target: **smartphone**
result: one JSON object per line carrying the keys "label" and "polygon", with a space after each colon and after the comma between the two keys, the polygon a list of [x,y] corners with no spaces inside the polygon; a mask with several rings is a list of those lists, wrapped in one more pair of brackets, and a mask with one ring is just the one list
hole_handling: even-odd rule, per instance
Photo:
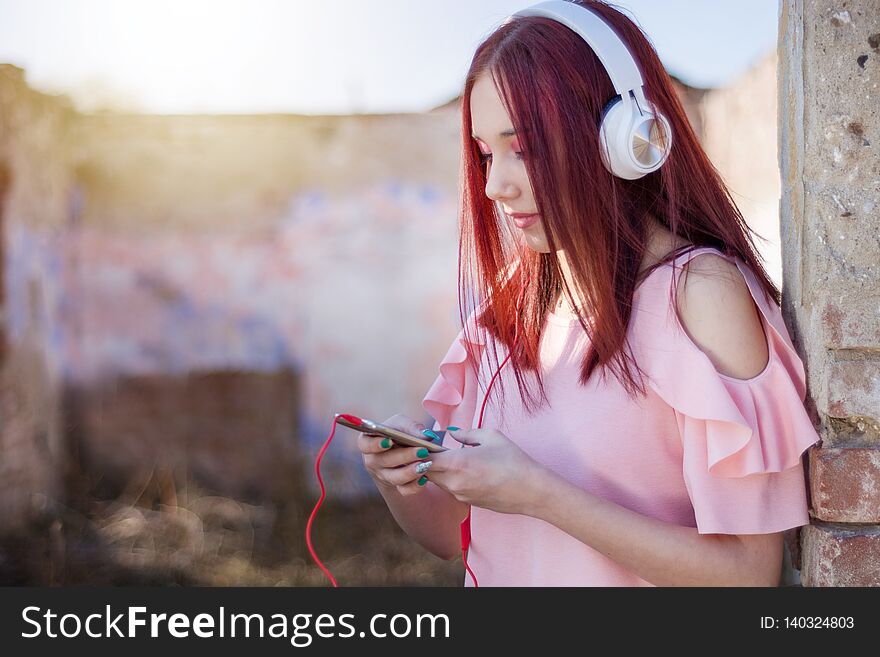
{"label": "smartphone", "polygon": [[[423,447],[430,452],[440,452],[445,451],[449,449],[435,442],[408,434],[382,424],[347,413],[337,413],[334,420],[340,424],[364,433],[368,435],[389,437],[396,444],[404,446]],[[442,437],[443,432],[435,432]]]}

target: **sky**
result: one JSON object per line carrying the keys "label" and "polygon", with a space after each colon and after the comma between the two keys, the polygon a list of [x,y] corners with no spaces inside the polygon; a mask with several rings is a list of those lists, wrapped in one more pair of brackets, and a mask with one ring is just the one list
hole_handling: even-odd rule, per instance
{"label": "sky", "polygon": [[[475,48],[506,16],[536,1],[530,0],[0,0],[0,61],[24,68],[29,86],[49,94],[67,94],[81,112],[109,108],[164,114],[234,114],[271,113],[326,114],[418,112],[443,104],[458,95]],[[669,72],[693,87],[718,87],[731,83],[777,46],[778,0],[618,0],[613,3],[633,17],[655,47]]]}

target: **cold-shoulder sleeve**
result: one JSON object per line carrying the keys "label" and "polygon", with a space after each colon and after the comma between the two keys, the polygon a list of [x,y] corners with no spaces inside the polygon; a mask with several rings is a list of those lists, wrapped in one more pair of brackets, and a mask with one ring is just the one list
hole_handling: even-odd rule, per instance
{"label": "cold-shoulder sleeve", "polygon": [[657,303],[666,290],[653,289],[652,299],[640,314],[638,330],[634,332],[651,388],[674,409],[682,440],[684,481],[693,507],[699,533],[748,534],[772,533],[810,523],[801,455],[820,438],[804,407],[806,390],[804,366],[793,345],[778,306],[765,296],[751,270],[735,258],[728,258],[736,262],[761,313],[761,319],[768,342],[769,360],[763,371],[750,379],[738,379],[718,373],[709,357],[689,337],[680,323],[673,303]]}
{"label": "cold-shoulder sleeve", "polygon": [[[468,352],[472,353],[474,362],[478,364],[485,345],[484,329],[477,327],[472,312],[466,324],[467,332],[462,328],[452,343],[439,365],[439,374],[422,400],[423,409],[435,420],[433,430],[445,430],[448,425],[457,426],[463,429],[472,427],[475,418],[478,393],[478,374],[472,363],[467,359]],[[444,446],[452,448],[462,447],[460,442],[444,438]]]}

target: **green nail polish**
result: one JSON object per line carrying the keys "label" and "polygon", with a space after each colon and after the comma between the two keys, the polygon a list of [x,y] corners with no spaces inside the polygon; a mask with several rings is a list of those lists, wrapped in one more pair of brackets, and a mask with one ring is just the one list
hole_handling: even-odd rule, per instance
{"label": "green nail polish", "polygon": [[426,448],[422,448],[418,450],[417,455],[418,458],[424,458],[428,456],[429,452]]}
{"label": "green nail polish", "polygon": [[428,480],[426,476],[422,476],[418,481],[418,485],[421,486],[425,485],[425,484]]}
{"label": "green nail polish", "polygon": [[381,445],[383,448],[387,448],[391,446],[391,441],[389,438],[385,438],[381,441]]}
{"label": "green nail polish", "polygon": [[447,430],[454,431],[460,430],[460,428],[456,426],[449,426],[448,425]]}

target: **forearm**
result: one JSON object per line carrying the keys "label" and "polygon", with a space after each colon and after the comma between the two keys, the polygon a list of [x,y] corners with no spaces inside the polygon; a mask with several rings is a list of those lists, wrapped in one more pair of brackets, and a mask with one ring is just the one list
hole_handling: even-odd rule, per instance
{"label": "forearm", "polygon": [[583,490],[549,470],[544,470],[538,490],[542,491],[540,499],[536,499],[526,514],[544,520],[610,558],[634,574],[657,586],[761,586],[769,583],[757,581],[745,557],[743,545],[735,535],[699,534],[696,529],[664,522],[638,513]]}
{"label": "forearm", "polygon": [[460,524],[467,515],[468,505],[458,501],[449,493],[429,481],[418,494],[405,496],[400,494],[395,487],[374,479],[378,489],[399,526],[412,538],[430,552],[441,558],[450,560],[460,553]]}

